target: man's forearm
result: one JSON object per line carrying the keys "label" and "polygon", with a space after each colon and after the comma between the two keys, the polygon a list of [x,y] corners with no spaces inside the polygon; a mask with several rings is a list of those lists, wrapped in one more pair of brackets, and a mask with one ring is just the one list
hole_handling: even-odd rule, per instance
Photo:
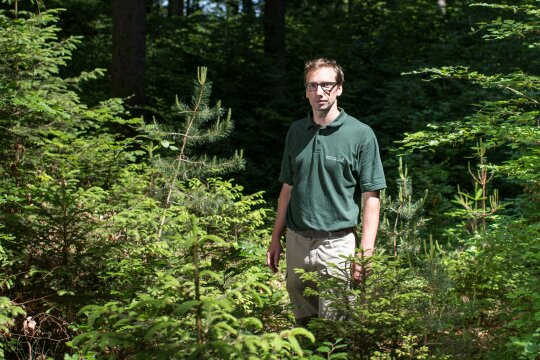
{"label": "man's forearm", "polygon": [[280,256],[282,251],[281,236],[285,227],[285,222],[286,214],[291,195],[292,186],[287,184],[283,184],[278,201],[278,207],[270,244],[266,256],[266,262],[271,271],[275,273],[278,271],[278,267]]}
{"label": "man's forearm", "polygon": [[379,192],[375,191],[373,192],[369,192],[363,193],[363,203],[362,226],[361,247],[364,251],[364,256],[370,256],[373,252],[375,246],[375,242],[379,224],[380,206]]}
{"label": "man's forearm", "polygon": [[287,184],[283,184],[278,201],[277,212],[272,234],[272,242],[277,241],[279,242],[282,234],[285,227],[285,222],[286,214],[290,199],[291,196],[292,186]]}

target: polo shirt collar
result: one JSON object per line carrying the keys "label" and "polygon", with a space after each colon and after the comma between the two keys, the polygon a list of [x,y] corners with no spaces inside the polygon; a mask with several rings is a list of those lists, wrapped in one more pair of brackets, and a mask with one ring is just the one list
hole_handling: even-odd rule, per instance
{"label": "polo shirt collar", "polygon": [[[325,126],[325,128],[330,128],[339,127],[343,124],[345,119],[347,115],[343,109],[339,107],[340,113],[332,122]],[[312,113],[313,112],[309,111],[305,123],[306,128],[309,129],[313,127],[316,127],[316,125],[313,121],[312,117]]]}

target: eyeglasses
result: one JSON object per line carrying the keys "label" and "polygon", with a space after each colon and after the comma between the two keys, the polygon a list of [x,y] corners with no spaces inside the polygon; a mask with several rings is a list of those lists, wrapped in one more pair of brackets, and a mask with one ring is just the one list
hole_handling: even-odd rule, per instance
{"label": "eyeglasses", "polygon": [[310,82],[305,84],[307,90],[310,91],[317,91],[318,86],[320,86],[323,91],[327,93],[331,92],[338,83],[336,82],[324,82],[318,83],[314,82]]}

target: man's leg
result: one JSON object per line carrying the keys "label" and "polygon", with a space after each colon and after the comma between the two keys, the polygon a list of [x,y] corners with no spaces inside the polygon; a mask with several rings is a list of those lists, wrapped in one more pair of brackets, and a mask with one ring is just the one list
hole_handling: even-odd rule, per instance
{"label": "man's leg", "polygon": [[[317,249],[317,270],[323,279],[338,278],[345,288],[351,280],[351,271],[350,262],[345,260],[342,256],[347,257],[354,255],[356,242],[354,233],[350,233],[341,238],[325,239],[320,240]],[[332,300],[324,297],[320,297],[319,302],[319,316],[326,319],[339,320],[343,315],[338,312],[332,305]],[[341,304],[344,301],[352,301],[352,298],[338,300]]]}
{"label": "man's leg", "polygon": [[319,300],[318,296],[305,296],[304,291],[307,287],[311,287],[315,288],[315,284],[303,282],[293,269],[299,268],[308,271],[314,271],[315,269],[310,263],[310,259],[312,252],[312,247],[313,241],[309,238],[303,237],[291,230],[287,230],[286,239],[287,280],[286,283],[290,299],[293,306],[293,311],[296,319],[297,325],[305,327],[311,319],[318,316],[319,308]]}

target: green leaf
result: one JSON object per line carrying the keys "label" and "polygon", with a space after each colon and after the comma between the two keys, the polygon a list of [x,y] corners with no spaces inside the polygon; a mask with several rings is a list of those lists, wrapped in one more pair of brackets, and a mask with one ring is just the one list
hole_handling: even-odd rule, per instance
{"label": "green leaf", "polygon": [[147,330],[144,336],[144,340],[148,340],[154,337],[155,334],[162,330],[174,325],[174,321],[161,321],[155,324]]}
{"label": "green leaf", "polygon": [[58,290],[58,292],[57,292],[59,296],[70,295],[75,295],[75,292],[74,291],[64,290]]}
{"label": "green leaf", "polygon": [[186,313],[192,309],[202,303],[200,302],[202,301],[194,300],[190,300],[183,303],[176,307],[174,313],[177,315],[182,315]]}

